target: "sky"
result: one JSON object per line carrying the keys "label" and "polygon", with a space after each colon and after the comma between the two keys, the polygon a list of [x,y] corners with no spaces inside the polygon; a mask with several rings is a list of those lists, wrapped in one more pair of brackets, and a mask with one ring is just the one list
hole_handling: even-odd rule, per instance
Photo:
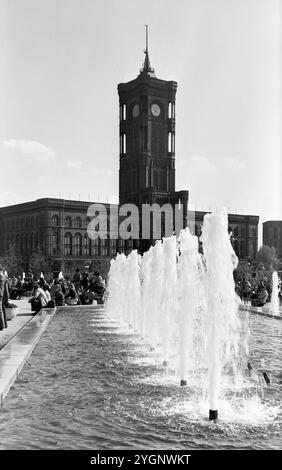
{"label": "sky", "polygon": [[43,197],[57,197],[105,202],[118,202],[119,136],[119,109],[117,84],[136,78],[143,64],[145,41],[145,24],[149,24],[149,53],[157,78],[176,81],[178,85],[176,100],[176,190],[189,189],[191,204],[198,210],[212,210],[223,205],[231,212],[260,215],[260,221],[282,219],[281,77],[281,0],[150,0],[13,0],[0,0],[0,206],[23,202]]}

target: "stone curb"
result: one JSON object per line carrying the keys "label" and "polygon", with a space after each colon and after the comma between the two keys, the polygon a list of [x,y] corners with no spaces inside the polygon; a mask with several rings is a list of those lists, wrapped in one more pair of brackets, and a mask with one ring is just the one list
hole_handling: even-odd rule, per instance
{"label": "stone curb", "polygon": [[282,319],[282,315],[280,314],[274,314],[268,313],[262,310],[262,307],[254,307],[250,306],[244,307],[244,305],[240,305],[240,309],[241,311],[245,311],[267,317],[281,320]]}

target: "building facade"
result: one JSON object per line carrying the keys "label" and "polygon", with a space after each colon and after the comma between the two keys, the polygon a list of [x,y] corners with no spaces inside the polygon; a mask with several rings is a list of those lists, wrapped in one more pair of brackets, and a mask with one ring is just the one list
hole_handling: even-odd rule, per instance
{"label": "building facade", "polygon": [[[138,240],[109,239],[111,237],[93,239],[89,233],[89,225],[91,218],[87,216],[89,206],[96,203],[49,198],[45,198],[30,202],[6,207],[0,209],[0,257],[12,252],[16,252],[21,256],[24,269],[28,268],[30,257],[35,253],[39,253],[48,259],[53,270],[72,270],[73,266],[83,268],[87,266],[91,268],[94,260],[107,260],[122,252],[127,254],[134,248],[138,248]],[[110,208],[109,204],[104,204],[108,212]]]}
{"label": "building facade", "polygon": [[270,247],[274,247],[276,251],[276,253],[279,259],[282,259],[282,221],[267,221],[263,223],[263,244],[266,245]]}
{"label": "building facade", "polygon": [[[230,234],[232,244],[235,252],[239,259],[251,258],[252,260],[256,260],[258,245],[258,227],[259,217],[254,215],[228,214],[228,230]],[[201,226],[206,212],[200,211],[195,211],[195,234],[200,236],[201,232]]]}

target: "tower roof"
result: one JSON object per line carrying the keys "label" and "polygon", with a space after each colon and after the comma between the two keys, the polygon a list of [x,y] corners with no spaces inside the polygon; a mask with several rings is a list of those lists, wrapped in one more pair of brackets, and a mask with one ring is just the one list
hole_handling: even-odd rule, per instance
{"label": "tower roof", "polygon": [[153,68],[151,67],[150,62],[149,54],[148,49],[148,25],[145,25],[146,31],[146,47],[144,51],[145,57],[143,65],[143,68],[140,70],[140,74],[144,75],[142,74],[148,75],[152,77],[155,77],[155,72]]}

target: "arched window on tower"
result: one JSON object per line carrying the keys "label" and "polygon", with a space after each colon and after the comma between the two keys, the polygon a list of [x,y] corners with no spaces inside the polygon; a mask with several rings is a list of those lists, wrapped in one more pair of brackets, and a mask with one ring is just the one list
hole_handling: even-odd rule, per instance
{"label": "arched window on tower", "polygon": [[172,134],[170,131],[168,134],[168,152],[171,153],[172,151]]}
{"label": "arched window on tower", "polygon": [[159,176],[157,171],[154,171],[153,174],[153,186],[158,189],[158,176]]}
{"label": "arched window on tower", "polygon": [[172,102],[169,102],[168,105],[168,118],[171,119],[172,117]]}

